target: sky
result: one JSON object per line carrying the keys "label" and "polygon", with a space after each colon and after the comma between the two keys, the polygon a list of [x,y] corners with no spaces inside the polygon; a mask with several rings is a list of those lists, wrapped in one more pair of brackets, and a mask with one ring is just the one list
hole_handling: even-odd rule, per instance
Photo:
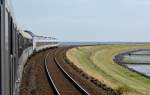
{"label": "sky", "polygon": [[129,42],[150,42],[150,0],[12,0],[13,6],[14,11],[17,23],[24,29],[30,30],[34,33],[39,35],[56,37],[58,40],[63,41],[92,41],[107,42],[111,41],[111,42],[115,41],[120,42],[120,41]]}

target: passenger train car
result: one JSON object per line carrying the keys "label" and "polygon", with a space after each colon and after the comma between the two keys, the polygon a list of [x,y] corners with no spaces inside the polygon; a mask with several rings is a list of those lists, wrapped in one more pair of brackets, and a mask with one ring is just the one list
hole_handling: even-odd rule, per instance
{"label": "passenger train car", "polygon": [[33,39],[33,50],[35,50],[35,52],[42,50],[44,48],[45,49],[51,47],[55,47],[59,45],[59,44],[56,38],[49,37],[39,36],[34,36]]}
{"label": "passenger train car", "polygon": [[0,54],[1,54],[0,57],[0,87],[1,85],[0,89],[1,95],[12,95],[13,91],[14,93],[15,83],[15,66],[18,62],[17,61],[17,30],[17,26],[15,22],[15,18],[14,18],[12,9],[10,3],[11,2],[7,0],[0,0],[0,16],[1,14],[0,20],[1,24],[0,25],[0,47],[1,45]]}
{"label": "passenger train car", "polygon": [[0,51],[0,95],[18,95],[19,89],[20,84],[22,76],[23,68],[28,58],[34,53],[47,48],[53,47],[57,47],[59,44],[55,38],[38,36],[34,35],[32,32],[20,29],[17,25],[15,19],[11,5],[10,1],[8,0],[0,0],[0,48],[1,46]]}

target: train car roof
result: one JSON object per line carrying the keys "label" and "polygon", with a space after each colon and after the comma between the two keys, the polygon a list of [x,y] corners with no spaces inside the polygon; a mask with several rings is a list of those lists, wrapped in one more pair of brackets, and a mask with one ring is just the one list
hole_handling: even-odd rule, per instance
{"label": "train car roof", "polygon": [[36,35],[32,32],[28,30],[23,30],[28,33],[33,37]]}
{"label": "train car roof", "polygon": [[24,31],[19,31],[19,32],[23,37],[28,39],[32,39],[32,36],[28,33]]}
{"label": "train car roof", "polygon": [[46,39],[57,40],[56,38],[51,37],[39,36],[33,36],[36,38],[42,39]]}

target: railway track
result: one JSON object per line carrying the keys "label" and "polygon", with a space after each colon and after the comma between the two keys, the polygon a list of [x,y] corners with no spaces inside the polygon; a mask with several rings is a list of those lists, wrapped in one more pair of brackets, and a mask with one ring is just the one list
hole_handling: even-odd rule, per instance
{"label": "railway track", "polygon": [[58,55],[58,51],[59,50],[55,49],[51,51],[50,51],[45,58],[45,67],[47,74],[48,79],[50,84],[51,85],[53,86],[54,94],[61,95],[90,95],[89,92],[88,92],[77,83],[63,68],[60,64],[58,60],[56,55],[54,54],[57,53]]}
{"label": "railway track", "polygon": [[72,47],[59,47],[59,48],[44,50],[46,51],[42,51],[36,54],[28,61],[26,66],[25,66],[23,78],[21,87],[20,94],[18,95],[113,95],[102,88],[100,88],[104,86],[99,86],[100,84],[95,81],[92,77],[88,76],[80,70],[75,67],[70,63],[67,62],[66,57],[65,55],[67,50],[71,48]]}

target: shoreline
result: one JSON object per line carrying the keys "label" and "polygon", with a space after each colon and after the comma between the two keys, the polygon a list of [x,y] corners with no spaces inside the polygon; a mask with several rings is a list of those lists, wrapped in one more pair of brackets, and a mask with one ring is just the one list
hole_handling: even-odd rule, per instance
{"label": "shoreline", "polygon": [[150,49],[137,49],[139,50],[135,50],[123,52],[118,54],[113,57],[113,61],[117,64],[131,71],[141,75],[142,76],[147,78],[150,79],[150,76],[149,76],[138,71],[132,68],[130,68],[125,64],[134,65],[150,65],[149,63],[130,63],[122,62],[122,58],[125,54],[132,53],[138,51],[146,50],[150,50]]}

